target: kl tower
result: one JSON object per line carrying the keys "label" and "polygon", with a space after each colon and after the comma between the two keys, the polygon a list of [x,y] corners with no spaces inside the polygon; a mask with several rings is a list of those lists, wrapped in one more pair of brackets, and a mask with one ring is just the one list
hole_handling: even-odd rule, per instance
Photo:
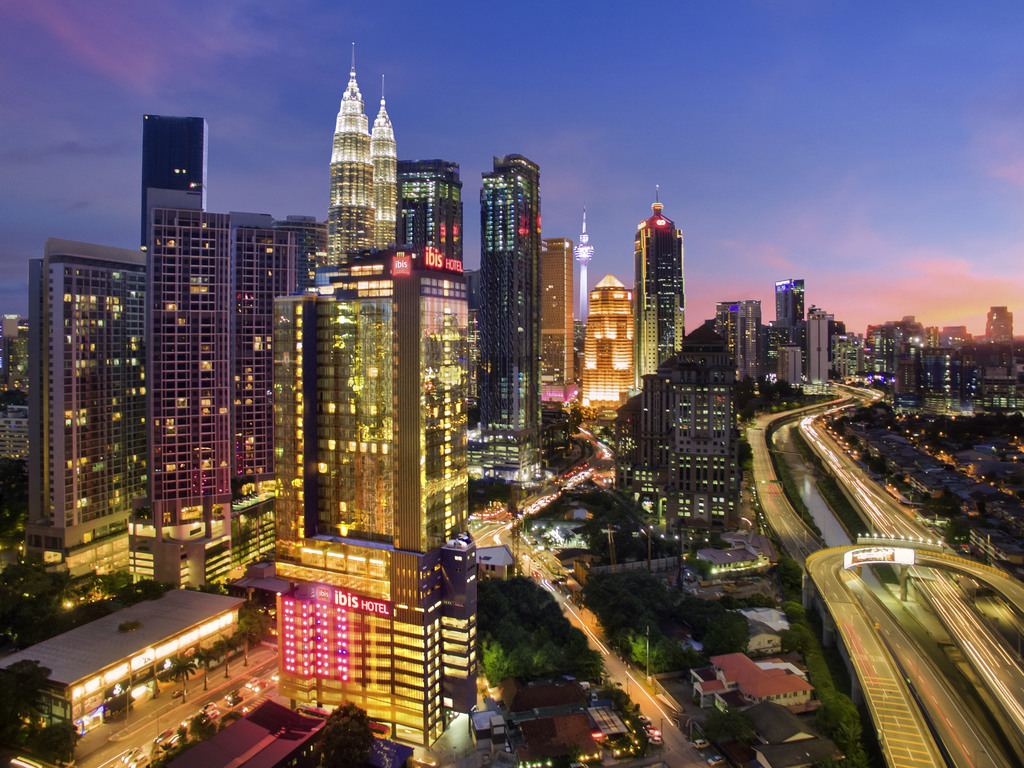
{"label": "kl tower", "polygon": [[593,256],[594,252],[593,246],[589,244],[589,238],[586,228],[586,209],[584,207],[582,232],[579,240],[579,244],[574,247],[574,255],[576,260],[580,265],[580,284],[579,319],[584,325],[587,321],[587,302],[588,298],[587,267]]}

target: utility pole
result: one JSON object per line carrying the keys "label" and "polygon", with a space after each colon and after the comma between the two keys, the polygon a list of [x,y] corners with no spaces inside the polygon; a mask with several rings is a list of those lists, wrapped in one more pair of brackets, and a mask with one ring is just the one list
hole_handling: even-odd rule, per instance
{"label": "utility pole", "polygon": [[521,575],[520,548],[521,522],[518,505],[518,487],[517,483],[513,481],[510,485],[510,492],[507,510],[512,520],[511,532],[512,538],[513,571],[514,575]]}
{"label": "utility pole", "polygon": [[616,565],[615,551],[613,533],[613,529],[610,525],[605,529],[604,529],[608,536],[609,548],[609,556],[611,567]]}
{"label": "utility pole", "polygon": [[646,630],[647,646],[646,673],[646,677],[649,682],[650,679],[650,673],[649,668],[650,664],[650,642],[649,625],[647,625]]}

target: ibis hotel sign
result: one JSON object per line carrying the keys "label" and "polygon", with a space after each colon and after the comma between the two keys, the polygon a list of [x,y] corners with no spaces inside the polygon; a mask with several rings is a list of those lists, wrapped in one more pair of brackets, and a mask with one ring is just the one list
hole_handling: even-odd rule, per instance
{"label": "ibis hotel sign", "polygon": [[915,550],[908,548],[880,546],[849,550],[844,555],[844,568],[847,569],[863,565],[882,564],[915,565]]}

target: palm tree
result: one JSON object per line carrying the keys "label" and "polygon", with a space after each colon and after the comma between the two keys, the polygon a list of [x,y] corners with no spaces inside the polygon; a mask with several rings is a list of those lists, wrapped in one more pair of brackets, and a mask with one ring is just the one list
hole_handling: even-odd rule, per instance
{"label": "palm tree", "polygon": [[207,683],[209,667],[218,657],[218,654],[211,648],[199,648],[194,654],[193,658],[197,665],[203,669],[204,677],[204,692],[209,688]]}
{"label": "palm tree", "polygon": [[182,697],[183,703],[186,699],[186,683],[189,677],[193,675],[196,671],[196,660],[192,657],[188,657],[178,654],[170,659],[169,676],[172,680],[181,682],[182,686]]}
{"label": "palm tree", "polygon": [[268,615],[251,603],[246,603],[239,612],[239,634],[243,636],[245,645],[244,666],[247,666],[247,657],[251,645],[258,645],[271,629],[272,621]]}
{"label": "palm tree", "polygon": [[242,641],[238,633],[224,637],[220,642],[223,644],[224,656],[225,678],[229,678],[228,661],[230,654],[235,652],[241,647]]}

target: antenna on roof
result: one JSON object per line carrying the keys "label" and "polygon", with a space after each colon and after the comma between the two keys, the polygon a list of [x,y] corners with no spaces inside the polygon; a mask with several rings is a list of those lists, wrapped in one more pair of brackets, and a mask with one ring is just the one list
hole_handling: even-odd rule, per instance
{"label": "antenna on roof", "polygon": [[[656,202],[660,202],[659,196],[660,186],[661,185],[656,184]],[[354,68],[354,63],[353,65],[353,70]]]}

